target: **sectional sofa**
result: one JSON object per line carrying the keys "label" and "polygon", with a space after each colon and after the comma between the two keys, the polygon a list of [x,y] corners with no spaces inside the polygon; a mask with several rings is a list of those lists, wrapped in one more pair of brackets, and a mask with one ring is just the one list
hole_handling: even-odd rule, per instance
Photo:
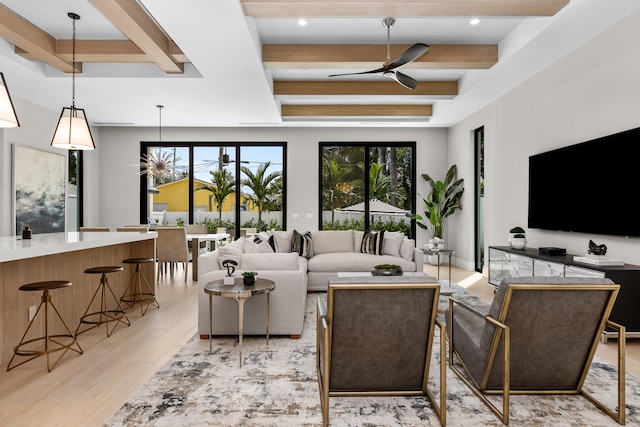
{"label": "sectional sofa", "polygon": [[[275,280],[276,286],[270,297],[270,334],[298,336],[302,333],[307,291],[327,291],[328,279],[337,277],[337,272],[361,272],[367,275],[375,265],[384,264],[400,265],[407,272],[423,271],[423,252],[415,247],[414,241],[397,232],[373,233],[350,230],[329,230],[300,233],[294,230],[286,232],[262,232],[251,238],[242,238],[199,257],[199,306],[199,334],[204,337],[209,335],[209,296],[204,291],[204,286],[211,281],[221,279],[228,273],[221,262],[228,259],[236,261],[239,267],[233,276],[238,276],[243,271],[257,271],[259,277]],[[212,297],[213,335],[234,335],[238,333],[238,310],[236,300],[223,297]],[[244,335],[263,335],[265,331],[265,307],[264,294],[250,298],[245,304]]]}

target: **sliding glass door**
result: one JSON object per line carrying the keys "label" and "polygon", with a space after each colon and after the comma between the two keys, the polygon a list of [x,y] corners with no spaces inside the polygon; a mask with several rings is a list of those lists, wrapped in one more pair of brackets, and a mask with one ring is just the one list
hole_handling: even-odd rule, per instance
{"label": "sliding glass door", "polygon": [[412,237],[415,231],[405,214],[413,212],[415,197],[412,184],[415,178],[415,142],[399,142],[395,143],[320,143],[320,183],[321,229],[343,229],[400,231]]}
{"label": "sliding glass door", "polygon": [[285,190],[284,185],[286,143],[163,143],[141,142],[141,221],[153,224],[206,224],[211,233],[223,227],[237,237],[248,230],[284,229]]}

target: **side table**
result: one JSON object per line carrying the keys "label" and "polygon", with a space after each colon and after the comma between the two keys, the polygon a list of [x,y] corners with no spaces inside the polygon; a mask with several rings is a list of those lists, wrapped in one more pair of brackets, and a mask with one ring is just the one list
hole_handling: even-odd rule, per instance
{"label": "side table", "polygon": [[212,296],[216,296],[231,297],[237,301],[239,309],[239,345],[240,367],[242,367],[243,324],[244,316],[244,304],[247,299],[254,295],[261,294],[266,294],[266,343],[269,344],[269,310],[270,292],[275,289],[275,283],[267,279],[257,278],[254,285],[250,286],[244,286],[242,277],[234,279],[234,285],[224,285],[222,279],[213,281],[204,286],[204,290],[209,296],[209,306],[210,328],[209,341],[210,351],[212,348],[212,332],[213,328],[212,311]]}
{"label": "side table", "polygon": [[441,255],[446,255],[448,260],[449,283],[451,283],[451,256],[456,252],[452,249],[423,249],[424,254],[429,255],[436,255],[438,260],[437,271],[437,279],[440,280],[440,259]]}

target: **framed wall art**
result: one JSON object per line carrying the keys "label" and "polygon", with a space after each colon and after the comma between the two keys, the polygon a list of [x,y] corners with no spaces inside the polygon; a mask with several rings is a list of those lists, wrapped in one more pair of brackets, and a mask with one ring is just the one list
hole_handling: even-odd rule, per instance
{"label": "framed wall art", "polygon": [[15,144],[13,144],[13,174],[14,196],[15,229],[16,235],[20,235],[24,226],[28,224],[34,234],[65,232],[66,165],[66,156]]}

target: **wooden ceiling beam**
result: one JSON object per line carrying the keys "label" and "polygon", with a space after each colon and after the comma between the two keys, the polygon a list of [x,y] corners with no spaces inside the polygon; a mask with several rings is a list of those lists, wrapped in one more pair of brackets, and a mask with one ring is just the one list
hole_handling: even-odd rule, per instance
{"label": "wooden ceiling beam", "polygon": [[71,73],[73,70],[72,64],[66,61],[56,53],[56,40],[55,38],[15,13],[4,5],[0,4],[0,37],[8,41],[14,45],[24,50],[29,51],[35,60],[44,62],[64,72]]}
{"label": "wooden ceiling beam", "polygon": [[418,86],[413,90],[408,89],[401,85],[393,81],[384,82],[376,81],[366,82],[360,81],[274,81],[274,95],[307,95],[311,96],[320,95],[371,95],[375,96],[394,95],[428,96],[448,98],[452,98],[458,95],[458,81],[427,81],[419,82]]}
{"label": "wooden ceiling beam", "polygon": [[282,109],[281,113],[283,117],[362,117],[368,116],[377,117],[389,116],[390,117],[430,117],[432,114],[432,105],[391,105],[387,104],[365,105],[345,105],[339,104],[337,105],[282,105]]}
{"label": "wooden ceiling beam", "polygon": [[[93,63],[154,63],[153,59],[145,53],[134,43],[128,40],[76,40],[76,60],[80,62]],[[58,40],[56,44],[56,54],[66,60],[71,61],[72,55],[72,40]],[[185,54],[172,41],[169,47],[169,53],[176,62],[183,63],[188,61]],[[29,60],[37,60],[36,56],[29,52],[16,46],[15,53]]]}
{"label": "wooden ceiling beam", "polygon": [[[352,68],[373,69],[381,66],[386,58],[386,45],[324,45],[280,44],[263,44],[262,49],[262,56],[263,62],[267,68]],[[498,45],[458,44],[431,44],[429,49],[424,55],[403,67],[407,68],[436,69],[488,69],[498,62]],[[396,44],[391,46],[391,57],[396,58],[412,45],[409,44]]]}
{"label": "wooden ceiling beam", "polygon": [[411,1],[401,0],[368,0],[358,1],[336,0],[242,0],[241,2],[246,16],[257,18],[296,18],[303,17],[310,18],[333,17],[374,17],[378,18],[388,16],[398,17],[427,16],[449,16],[453,17],[466,16],[482,17],[487,16],[552,16],[568,4],[570,0],[415,0]]}
{"label": "wooden ceiling beam", "polygon": [[94,0],[93,4],[121,31],[156,63],[164,72],[177,74],[184,72],[184,64],[175,61],[169,51],[170,40],[164,32],[139,4],[136,0]]}

